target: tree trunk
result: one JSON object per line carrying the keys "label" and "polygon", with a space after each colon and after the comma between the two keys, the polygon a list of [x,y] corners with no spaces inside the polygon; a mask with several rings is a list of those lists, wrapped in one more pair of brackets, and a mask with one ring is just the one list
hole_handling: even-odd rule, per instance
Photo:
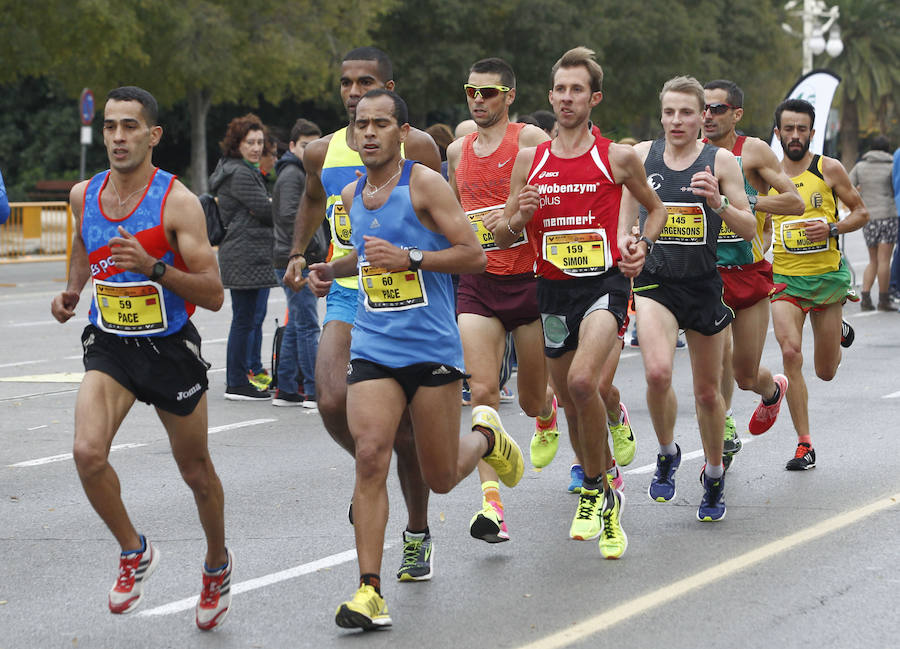
{"label": "tree trunk", "polygon": [[857,161],[859,153],[859,118],[857,102],[849,99],[845,94],[842,103],[840,125],[841,162],[847,170],[851,169]]}
{"label": "tree trunk", "polygon": [[190,89],[188,95],[191,129],[191,187],[197,195],[208,191],[208,175],[206,129],[206,121],[211,104],[210,91],[201,89]]}

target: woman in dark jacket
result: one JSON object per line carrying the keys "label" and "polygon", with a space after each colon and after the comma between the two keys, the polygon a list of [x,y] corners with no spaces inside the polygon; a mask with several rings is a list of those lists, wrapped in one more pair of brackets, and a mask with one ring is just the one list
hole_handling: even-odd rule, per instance
{"label": "woman in dark jacket", "polygon": [[278,285],[274,280],[272,260],[274,238],[273,234],[271,201],[258,166],[265,144],[265,128],[257,116],[250,114],[232,120],[220,145],[224,154],[210,178],[210,190],[217,195],[220,213],[226,233],[217,253],[223,285],[230,290],[232,302],[232,320],[227,345],[227,384],[225,398],[231,400],[269,399],[269,393],[250,384],[248,361],[253,329],[262,323],[257,319],[264,316],[270,288]]}

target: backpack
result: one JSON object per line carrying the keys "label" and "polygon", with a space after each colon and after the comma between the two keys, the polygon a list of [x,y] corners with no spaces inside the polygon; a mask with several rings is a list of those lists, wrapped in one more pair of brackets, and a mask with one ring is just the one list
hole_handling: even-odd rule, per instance
{"label": "backpack", "polygon": [[226,229],[222,222],[216,198],[210,194],[204,193],[198,197],[204,212],[208,237],[209,242],[211,246],[217,246],[221,244],[225,237]]}

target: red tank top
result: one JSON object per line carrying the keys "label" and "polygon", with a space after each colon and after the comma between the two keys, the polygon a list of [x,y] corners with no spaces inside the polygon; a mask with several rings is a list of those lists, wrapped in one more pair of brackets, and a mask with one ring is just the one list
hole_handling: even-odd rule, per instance
{"label": "red tank top", "polygon": [[495,209],[503,209],[508,198],[511,174],[519,148],[518,140],[525,123],[509,123],[501,143],[494,152],[481,158],[475,154],[473,145],[478,136],[478,132],[467,135],[463,141],[461,158],[456,173],[456,181],[461,203],[487,256],[486,272],[498,275],[512,275],[532,272],[534,255],[524,233],[510,248],[503,250],[496,248],[492,234],[484,226],[482,220],[484,214]]}
{"label": "red tank top", "polygon": [[600,275],[616,266],[620,256],[617,244],[617,233],[622,187],[614,181],[609,160],[610,140],[602,137],[595,125],[591,130],[596,142],[587,152],[575,158],[560,158],[551,153],[551,142],[544,142],[537,147],[528,183],[537,187],[540,195],[540,205],[526,228],[536,258],[535,269],[537,275],[551,280],[563,280]]}

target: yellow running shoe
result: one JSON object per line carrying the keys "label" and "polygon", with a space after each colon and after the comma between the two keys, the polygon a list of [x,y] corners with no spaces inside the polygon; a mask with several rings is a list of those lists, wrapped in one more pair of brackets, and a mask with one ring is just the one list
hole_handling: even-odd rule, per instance
{"label": "yellow running shoe", "polygon": [[524,462],[520,448],[504,429],[497,412],[489,406],[481,405],[473,408],[472,419],[472,428],[481,427],[489,430],[493,433],[494,441],[493,448],[489,454],[483,457],[484,461],[494,468],[502,482],[508,487],[514,487],[520,480],[524,472]]}
{"label": "yellow running shoe", "polygon": [[620,420],[618,425],[609,425],[609,428],[613,443],[613,452],[615,459],[620,466],[626,466],[631,463],[634,457],[636,449],[636,442],[630,424],[628,413],[624,403],[620,403]]}
{"label": "yellow running shoe", "polygon": [[337,608],[335,620],[337,625],[343,628],[360,628],[367,630],[392,626],[392,621],[389,615],[387,606],[381,595],[370,585],[362,585],[355,593],[352,600],[346,601]]}
{"label": "yellow running shoe", "polygon": [[601,514],[603,529],[600,537],[599,546],[601,554],[605,559],[618,559],[624,554],[627,547],[627,536],[621,526],[620,520],[624,505],[624,498],[622,493],[615,489],[610,489],[607,494]]}
{"label": "yellow running shoe", "polygon": [[542,468],[550,464],[557,453],[559,441],[559,431],[557,425],[557,399],[554,395],[552,402],[552,410],[549,423],[543,424],[540,418],[535,418],[535,430],[530,445],[530,456],[532,465],[536,468]]}
{"label": "yellow running shoe", "polygon": [[258,389],[263,391],[267,390],[272,382],[272,377],[264,370],[257,374],[250,373],[248,377],[251,384]]}
{"label": "yellow running shoe", "polygon": [[576,514],[570,529],[570,538],[577,540],[591,540],[600,535],[602,528],[602,521],[600,515],[600,509],[603,498],[599,490],[590,490],[582,487]]}

